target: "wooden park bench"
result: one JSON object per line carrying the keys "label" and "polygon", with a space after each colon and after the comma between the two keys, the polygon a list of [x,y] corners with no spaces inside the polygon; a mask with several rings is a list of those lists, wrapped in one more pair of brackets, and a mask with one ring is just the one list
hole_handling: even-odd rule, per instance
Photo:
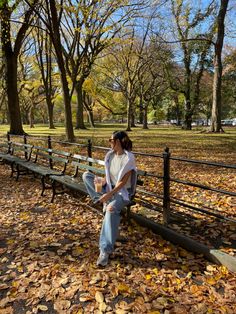
{"label": "wooden park bench", "polygon": [[7,156],[9,156],[11,153],[11,142],[9,141],[5,141],[5,140],[1,142],[0,143],[0,161],[2,162],[4,161],[4,157]]}
{"label": "wooden park bench", "polygon": [[0,157],[3,163],[7,164],[11,166],[11,178],[17,170],[15,169],[15,165],[20,162],[21,162],[25,163],[29,161],[31,157],[33,146],[33,145],[23,143],[13,142],[8,142],[6,147],[4,148],[6,149],[5,153],[0,154]]}
{"label": "wooden park bench", "polygon": [[31,174],[39,176],[41,178],[42,190],[41,195],[43,195],[45,189],[52,188],[49,178],[50,175],[54,175],[59,176],[64,174],[66,169],[67,164],[69,163],[69,159],[70,153],[62,151],[55,150],[37,146],[33,146],[32,155],[31,160],[16,160],[13,164],[13,172],[17,173],[16,177],[17,181],[20,175]]}
{"label": "wooden park bench", "polygon": [[104,161],[76,154],[72,156],[71,165],[74,171],[72,175],[65,174],[62,176],[51,175],[50,178],[52,182],[52,197],[51,202],[53,202],[56,195],[64,193],[67,191],[74,192],[81,192],[84,196],[88,194],[85,186],[82,180],[82,176],[83,172],[88,171],[101,175],[105,175],[105,171],[104,166],[105,165]]}

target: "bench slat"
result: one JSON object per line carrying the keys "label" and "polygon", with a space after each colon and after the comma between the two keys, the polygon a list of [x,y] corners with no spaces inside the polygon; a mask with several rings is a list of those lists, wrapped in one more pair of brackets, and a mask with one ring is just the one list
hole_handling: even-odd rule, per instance
{"label": "bench slat", "polygon": [[73,154],[73,159],[76,159],[89,162],[98,164],[104,166],[105,164],[106,163],[102,160],[96,159],[89,157],[84,156],[76,154],[74,156]]}
{"label": "bench slat", "polygon": [[51,155],[43,153],[38,151],[36,154],[38,156],[40,156],[46,159],[50,159],[50,160],[64,163],[68,163],[69,161],[68,159],[64,158]]}
{"label": "bench slat", "polygon": [[79,162],[72,161],[72,165],[78,168],[85,170],[91,171],[102,174],[105,174],[105,170],[100,168],[98,168],[91,166],[79,163]]}

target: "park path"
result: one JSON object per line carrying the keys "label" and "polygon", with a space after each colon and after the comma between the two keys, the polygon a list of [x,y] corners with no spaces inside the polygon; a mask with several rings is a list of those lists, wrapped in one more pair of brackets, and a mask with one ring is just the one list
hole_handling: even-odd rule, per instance
{"label": "park path", "polygon": [[54,204],[51,204],[48,190],[45,197],[40,197],[41,186],[39,181],[29,177],[21,177],[19,183],[9,177],[10,171],[6,166],[0,165],[0,314],[20,313],[63,313],[67,314],[82,313],[151,313],[177,314],[198,313],[223,313],[232,314],[236,312],[236,276],[228,271],[225,267],[213,265],[198,255],[192,254],[165,241],[161,237],[135,225],[122,225],[122,233],[129,239],[126,243],[118,244],[109,264],[105,269],[97,268],[95,263],[98,253],[97,246],[101,221],[101,216],[97,215],[68,195],[57,197]]}

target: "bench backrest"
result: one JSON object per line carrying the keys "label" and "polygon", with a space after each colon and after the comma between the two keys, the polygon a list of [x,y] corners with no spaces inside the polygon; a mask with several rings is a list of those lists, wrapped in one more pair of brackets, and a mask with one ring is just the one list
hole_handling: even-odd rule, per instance
{"label": "bench backrest", "polygon": [[72,155],[68,152],[66,152],[47,148],[39,146],[34,146],[33,150],[34,152],[35,157],[34,162],[40,164],[47,166],[48,166],[52,169],[59,168],[59,170],[63,173],[65,172],[67,164],[69,163],[69,157]]}
{"label": "bench backrest", "polygon": [[89,157],[84,156],[76,154],[72,156],[72,164],[75,168],[75,175],[73,176],[77,176],[78,172],[81,171],[90,171],[95,173],[96,174],[105,175],[105,168],[104,170],[105,162],[102,160],[96,159]]}
{"label": "bench backrest", "polygon": [[0,152],[3,153],[7,154],[11,153],[11,142],[9,141],[2,141],[4,142],[0,142]]}
{"label": "bench backrest", "polygon": [[11,142],[11,146],[10,150],[11,154],[23,159],[24,159],[28,161],[31,159],[32,149],[33,149],[33,145],[22,143],[15,142]]}

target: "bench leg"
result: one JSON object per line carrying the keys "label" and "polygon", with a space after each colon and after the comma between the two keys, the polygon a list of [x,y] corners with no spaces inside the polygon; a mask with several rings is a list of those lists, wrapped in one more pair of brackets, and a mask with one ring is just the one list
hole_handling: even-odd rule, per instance
{"label": "bench leg", "polygon": [[128,224],[130,224],[130,217],[131,205],[128,205],[127,207],[126,216]]}
{"label": "bench leg", "polygon": [[11,173],[10,177],[13,177],[14,169],[14,164],[15,163],[11,162]]}
{"label": "bench leg", "polygon": [[52,182],[52,194],[51,203],[55,202],[54,201],[54,200],[56,193],[56,184],[54,180]]}
{"label": "bench leg", "polygon": [[19,165],[16,165],[16,169],[18,171],[16,171],[17,173],[16,177],[16,181],[18,181],[20,174],[20,172]]}
{"label": "bench leg", "polygon": [[41,179],[42,189],[41,196],[43,196],[45,189],[45,183],[44,176],[42,176]]}

